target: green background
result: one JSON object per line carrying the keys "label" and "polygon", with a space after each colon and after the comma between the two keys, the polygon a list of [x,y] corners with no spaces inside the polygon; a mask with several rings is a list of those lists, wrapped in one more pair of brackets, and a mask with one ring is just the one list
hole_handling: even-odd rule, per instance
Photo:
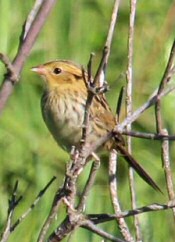
{"label": "green background", "polygon": [[[38,205],[19,227],[10,236],[9,242],[32,242],[36,240],[41,227],[49,211],[55,192],[63,181],[66,162],[69,160],[69,156],[58,147],[46,128],[41,116],[40,107],[40,99],[43,89],[43,82],[38,76],[30,71],[30,67],[56,59],[69,59],[86,66],[91,52],[95,52],[94,65],[94,73],[100,59],[110,21],[110,17],[114,0],[86,0],[68,1],[58,0],[36,42],[21,74],[20,82],[16,86],[14,92],[5,108],[0,120],[0,227],[2,232],[4,223],[5,224],[9,198],[16,180],[19,180],[19,195],[23,195],[23,200],[15,211],[13,222],[17,219],[31,204],[39,192],[46,184],[54,174],[58,178],[47,192]],[[133,107],[135,109],[145,102],[149,96],[159,84],[164,71],[174,36],[175,24],[175,1],[161,1],[157,0],[151,1],[138,0],[135,29],[134,54],[134,89],[133,96],[134,100]],[[137,205],[141,206],[153,203],[166,203],[168,199],[160,154],[161,147],[160,142],[140,139],[133,139],[133,154],[140,162],[159,185],[163,191],[163,195],[153,190],[136,175]],[[107,78],[112,89],[106,95],[114,112],[120,88],[126,84],[125,74],[127,66],[127,47],[129,12],[129,2],[125,0],[121,4],[116,28],[112,46],[112,50],[107,71]],[[20,1],[0,0],[0,52],[4,53],[13,59],[17,51],[19,39],[23,24],[35,1]],[[143,235],[143,242],[167,241],[173,242],[175,237],[174,222],[171,210],[144,214],[139,216]],[[103,162],[101,166],[94,186],[89,196],[86,209],[87,213],[113,213],[110,200],[107,170],[107,163]],[[120,162],[118,172],[119,193],[122,210],[130,209],[130,199],[127,174],[127,166],[124,162]],[[165,126],[171,134],[175,133],[174,116],[175,105],[174,93],[163,99],[163,112]],[[146,132],[155,132],[155,125],[154,108],[151,108],[133,124],[133,129]],[[100,237],[83,229],[79,229],[71,236],[71,241],[101,241]],[[119,237],[121,236],[115,222],[109,222],[99,226]],[[65,206],[62,206],[50,232],[61,222],[65,214]],[[87,177],[90,163],[81,176],[79,183],[79,193]],[[175,154],[174,149],[175,145],[171,141],[170,150],[173,172],[175,169],[174,164]],[[0,63],[0,78],[2,81],[5,69],[2,63]],[[127,218],[130,229],[134,234],[132,218]]]}

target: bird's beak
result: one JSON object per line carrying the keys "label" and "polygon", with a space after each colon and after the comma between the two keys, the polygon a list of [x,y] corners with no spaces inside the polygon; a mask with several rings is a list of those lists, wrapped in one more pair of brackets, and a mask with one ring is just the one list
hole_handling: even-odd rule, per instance
{"label": "bird's beak", "polygon": [[33,71],[39,74],[40,75],[46,75],[46,70],[44,66],[45,65],[41,65],[31,68],[31,71]]}

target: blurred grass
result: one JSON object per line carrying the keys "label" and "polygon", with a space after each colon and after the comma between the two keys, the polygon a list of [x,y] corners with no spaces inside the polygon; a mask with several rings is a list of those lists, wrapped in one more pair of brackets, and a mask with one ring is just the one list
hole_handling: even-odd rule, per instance
{"label": "blurred grass", "polygon": [[[113,2],[112,0],[87,0],[69,1],[58,1],[46,24],[32,50],[21,75],[21,79],[8,103],[0,120],[0,203],[0,229],[5,222],[8,205],[8,199],[12,191],[15,181],[19,179],[19,193],[25,197],[15,213],[14,221],[28,208],[38,193],[45,185],[53,175],[57,175],[57,180],[48,191],[40,203],[29,216],[10,237],[9,242],[20,241],[27,242],[35,241],[52,202],[54,192],[62,183],[65,166],[68,156],[65,152],[58,148],[42,121],[40,109],[40,98],[42,91],[42,81],[29,71],[32,66],[54,59],[71,59],[86,66],[91,51],[95,52],[94,66],[96,67],[101,55],[101,51],[107,34]],[[175,23],[174,19],[175,1],[169,0],[161,2],[157,1],[139,1],[137,10],[134,51],[134,108],[139,107],[158,85],[164,70],[173,38]],[[157,182],[166,194],[162,195],[153,191],[136,175],[136,185],[138,193],[138,207],[153,202],[163,203],[167,201],[163,171],[160,160],[160,142],[133,139],[133,151],[134,155]],[[127,37],[129,13],[128,1],[122,1],[113,43],[107,76],[111,86],[111,91],[107,94],[111,107],[115,110],[119,90],[125,83],[124,75],[127,64]],[[1,0],[0,5],[0,52],[8,54],[12,59],[17,51],[19,37],[24,21],[34,2],[30,0],[23,2],[19,1]],[[165,212],[149,213],[140,216],[144,240],[150,242],[158,241],[162,242],[166,241],[170,242],[174,241],[175,233],[171,211],[163,211]],[[107,163],[102,163],[95,185],[88,200],[87,212],[105,212],[112,213],[109,195],[107,172]],[[121,162],[118,173],[120,201],[123,209],[130,209],[126,164]],[[174,118],[174,111],[175,107],[174,93],[163,100],[163,110],[165,118],[165,123],[171,133],[175,132]],[[134,129],[146,132],[155,132],[154,109],[150,109],[135,122]],[[99,237],[79,228],[72,236],[71,241],[102,241]],[[99,225],[108,231],[119,236],[119,232],[115,230],[115,221]],[[63,206],[51,230],[59,224],[65,213]],[[80,191],[88,175],[89,165],[82,175],[80,181]],[[0,80],[3,80],[4,68],[0,62]],[[172,162],[175,158],[173,141],[171,147]],[[128,218],[129,225],[132,231],[132,219]],[[165,221],[164,227],[161,222]],[[173,163],[171,167],[175,168]]]}

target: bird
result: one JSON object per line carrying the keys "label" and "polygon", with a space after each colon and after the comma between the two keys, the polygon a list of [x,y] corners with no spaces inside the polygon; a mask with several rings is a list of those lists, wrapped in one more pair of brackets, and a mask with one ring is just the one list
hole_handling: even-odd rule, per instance
{"label": "bird", "polygon": [[[44,80],[45,86],[43,94],[41,98],[41,109],[43,118],[46,125],[53,137],[61,148],[70,153],[72,146],[79,147],[82,136],[82,130],[88,94],[89,93],[88,86],[88,75],[80,65],[68,60],[55,60],[34,67],[30,69],[40,75]],[[99,139],[103,137],[113,130],[116,125],[116,119],[108,103],[104,93],[100,93],[95,95],[90,106],[89,111],[88,133],[85,141],[90,145],[93,145]],[[109,140],[104,143],[101,148],[109,151],[113,149],[117,150],[122,155],[126,161],[138,174],[146,183],[156,190],[161,191],[159,187],[145,170],[127,150],[125,146],[124,138],[121,134],[117,134]]]}

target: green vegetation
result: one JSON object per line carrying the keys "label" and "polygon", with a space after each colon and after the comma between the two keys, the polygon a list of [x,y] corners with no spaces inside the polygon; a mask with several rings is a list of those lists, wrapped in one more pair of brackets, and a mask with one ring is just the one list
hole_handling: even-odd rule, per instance
{"label": "green vegetation", "polygon": [[[55,191],[62,183],[64,175],[65,166],[69,156],[58,147],[46,128],[41,116],[40,107],[40,100],[43,84],[41,79],[30,71],[30,67],[55,59],[69,59],[86,66],[91,52],[95,52],[94,67],[96,67],[100,59],[108,28],[113,4],[113,0],[91,0],[63,1],[59,0],[56,5],[34,46],[22,72],[20,81],[9,101],[0,120],[0,225],[1,231],[5,222],[9,198],[16,180],[19,180],[19,194],[23,194],[23,199],[20,205],[16,210],[14,220],[20,216],[31,204],[40,190],[44,187],[52,176],[56,175],[57,179],[34,210],[10,237],[9,242],[31,242],[35,241],[45,218],[49,211]],[[155,0],[153,1],[138,1],[135,30],[134,57],[134,109],[140,106],[157,87],[164,71],[167,59],[173,39],[175,26],[174,16],[175,2],[171,0],[161,1]],[[166,188],[160,155],[160,141],[133,139],[133,154],[140,162],[164,191],[164,195],[154,191],[149,187],[136,175],[136,182],[138,201],[138,207],[152,203],[164,203],[168,200],[166,192]],[[113,43],[107,74],[111,89],[107,95],[111,107],[115,110],[119,90],[126,82],[124,75],[126,70],[127,62],[127,43],[129,12],[129,6],[127,1],[122,1]],[[18,47],[19,36],[24,22],[32,6],[34,1],[17,1],[4,0],[0,2],[0,52],[4,53],[13,59]],[[144,238],[144,242],[166,241],[173,242],[175,236],[174,223],[171,211],[142,214],[140,218]],[[87,212],[91,213],[98,212],[103,212],[113,213],[109,196],[107,169],[107,163],[102,163],[95,185],[88,200]],[[127,172],[127,165],[121,162],[118,173],[120,199],[123,210],[130,209]],[[174,93],[163,100],[165,124],[171,134],[175,133],[174,110],[175,110]],[[151,108],[134,123],[133,129],[146,132],[155,132],[154,108]],[[74,234],[71,241],[102,241],[99,237],[79,228]],[[115,230],[115,222],[103,223],[101,227],[114,234],[120,236],[119,232]],[[59,224],[65,213],[63,205],[60,213],[52,228]],[[80,183],[84,184],[87,177],[90,165],[82,174]],[[174,145],[172,141],[171,146],[171,156],[172,164],[175,158]],[[0,62],[0,79],[3,80],[4,66]],[[132,218],[127,219],[132,231]],[[174,163],[172,169],[175,170]]]}

